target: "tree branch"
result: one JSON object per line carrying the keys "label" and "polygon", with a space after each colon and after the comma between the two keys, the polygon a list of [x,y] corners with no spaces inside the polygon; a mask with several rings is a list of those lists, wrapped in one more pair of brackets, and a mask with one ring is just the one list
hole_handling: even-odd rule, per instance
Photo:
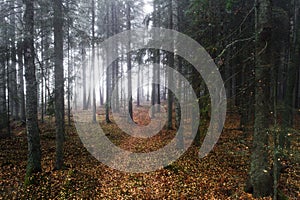
{"label": "tree branch", "polygon": [[224,54],[228,49],[236,44],[236,43],[243,42],[251,40],[255,38],[253,35],[252,37],[248,38],[247,38],[236,40],[226,46],[223,50],[217,57],[218,58],[219,58],[224,55]]}

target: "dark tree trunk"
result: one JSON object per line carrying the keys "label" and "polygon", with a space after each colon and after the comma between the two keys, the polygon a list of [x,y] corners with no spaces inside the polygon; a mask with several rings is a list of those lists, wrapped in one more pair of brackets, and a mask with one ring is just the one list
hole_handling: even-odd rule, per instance
{"label": "dark tree trunk", "polygon": [[16,24],[16,17],[14,1],[10,1],[10,7],[11,7],[9,32],[10,42],[10,57],[11,61],[9,65],[8,71],[9,75],[9,79],[8,88],[9,86],[8,92],[9,90],[10,107],[11,115],[14,120],[18,120],[19,118],[19,106],[18,101],[19,103],[17,87],[16,66],[17,61],[16,54],[16,48],[15,44],[16,36],[15,30]]}
{"label": "dark tree trunk", "polygon": [[299,12],[298,14],[299,5],[297,5],[297,1],[292,0],[291,10],[290,12],[293,17],[292,16],[292,21],[294,25],[292,32],[291,30],[290,43],[290,59],[288,63],[287,74],[287,80],[286,91],[284,99],[284,105],[285,107],[283,115],[284,120],[283,121],[283,125],[285,129],[285,133],[283,137],[281,137],[281,139],[280,144],[283,149],[286,144],[286,148],[290,149],[290,142],[288,138],[288,129],[292,128],[293,126],[293,120],[294,112],[293,112],[295,105],[294,106],[295,93],[297,81],[297,68],[299,68],[299,43],[300,41],[298,37],[299,37],[299,31],[298,29],[300,28],[298,18]]}
{"label": "dark tree trunk", "polygon": [[[131,74],[132,64],[131,53],[129,52],[131,43],[129,42],[128,41],[127,52],[127,64],[128,82],[128,101],[129,99],[128,106],[128,111],[130,119],[128,120],[130,121],[132,120],[133,122],[133,112],[132,95],[132,72]],[[126,22],[127,26],[126,28],[127,30],[131,30],[131,6],[129,2],[127,2],[126,5]]]}
{"label": "dark tree trunk", "polygon": [[5,55],[5,51],[6,49],[2,42],[1,41],[0,52],[0,133],[1,133],[3,128],[5,128],[8,122],[7,110],[6,101],[7,103],[6,94],[6,72]]}
{"label": "dark tree trunk", "polygon": [[251,169],[250,171],[251,183],[253,187],[253,197],[263,197],[271,195],[273,190],[272,183],[274,183],[270,174],[268,159],[268,137],[269,111],[268,107],[270,106],[269,98],[270,88],[270,72],[272,68],[271,63],[271,54],[272,52],[271,47],[272,25],[272,7],[271,0],[256,0],[256,56],[255,79],[255,115],[253,145],[251,160]]}
{"label": "dark tree trunk", "polygon": [[[67,54],[67,64],[68,62],[67,77],[68,77],[67,80],[67,108],[68,126],[71,126],[71,97],[72,93],[71,91],[72,85],[71,87],[72,81],[72,71],[71,48],[71,40],[70,31],[71,21],[69,16],[68,15],[67,26],[67,47],[68,45]],[[67,12],[70,12],[70,8],[69,1],[67,3]]]}
{"label": "dark tree trunk", "polygon": [[[3,135],[3,130],[6,126],[8,122],[7,123],[8,118],[7,114],[7,109],[6,102],[7,104],[6,91],[6,51],[7,49],[5,40],[4,38],[6,37],[0,37],[0,134],[2,133]],[[3,24],[5,23],[5,20],[3,16],[1,14],[0,17],[0,23]],[[0,30],[0,34],[4,36],[6,31],[5,32],[5,28],[1,28]],[[0,9],[4,9],[2,4],[1,6],[0,4]],[[6,130],[5,133],[6,134],[7,134]]]}
{"label": "dark tree trunk", "polygon": [[[110,67],[107,67],[106,70],[106,96],[105,113],[105,117],[106,123],[111,123],[109,116],[110,110],[110,104],[111,100],[110,93],[110,86],[111,82],[110,73]],[[107,0],[106,3],[106,36],[108,39],[111,35],[110,21],[109,12],[110,8],[110,4]],[[110,53],[108,49],[107,48],[106,54],[108,61],[109,59]]]}
{"label": "dark tree trunk", "polygon": [[[168,130],[173,129],[173,94],[171,90],[169,88],[168,93],[168,98],[167,96],[168,104],[168,111],[167,116],[168,114],[168,119],[167,128],[170,129]],[[173,4],[172,0],[169,0],[168,11],[169,22],[168,27],[169,29],[173,29]],[[170,68],[174,68],[174,53],[169,52],[167,53],[168,57],[168,63],[170,67]],[[173,73],[170,69],[168,72],[168,85],[173,84]]]}
{"label": "dark tree trunk", "polygon": [[141,85],[140,80],[140,75],[141,71],[140,68],[140,64],[138,67],[138,81],[137,85],[138,83],[137,88],[137,106],[139,107],[141,105],[140,102],[140,94],[141,96],[140,91],[141,91],[140,88],[140,83]]}
{"label": "dark tree trunk", "polygon": [[96,101],[95,84],[95,0],[92,0],[92,59],[91,63],[92,73],[92,92],[92,122],[95,123],[96,123]]}
{"label": "dark tree trunk", "polygon": [[19,81],[19,87],[20,105],[20,119],[23,121],[25,121],[25,103],[24,86],[24,77],[23,60],[23,42],[21,41],[22,42],[18,42],[18,65],[19,69],[18,73]]}
{"label": "dark tree trunk", "polygon": [[63,154],[64,156],[63,150],[65,126],[64,119],[64,79],[63,56],[63,19],[62,0],[54,0],[53,8],[54,8],[54,52],[55,66],[55,109],[56,131],[56,156],[55,169],[62,169],[63,165]]}
{"label": "dark tree trunk", "polygon": [[34,1],[28,0],[24,0],[25,5],[24,24],[25,22],[24,39],[24,55],[25,67],[26,89],[26,122],[28,145],[28,158],[26,176],[26,182],[29,181],[29,177],[36,172],[41,171],[41,151],[39,130],[38,126],[37,109],[37,91],[36,70],[34,62],[34,37],[33,39],[34,31]]}
{"label": "dark tree trunk", "polygon": [[81,50],[82,58],[82,72],[83,88],[83,110],[87,110],[88,108],[87,99],[86,82],[86,66],[87,68],[86,63],[86,51],[84,46],[84,42],[82,42],[82,52]]}

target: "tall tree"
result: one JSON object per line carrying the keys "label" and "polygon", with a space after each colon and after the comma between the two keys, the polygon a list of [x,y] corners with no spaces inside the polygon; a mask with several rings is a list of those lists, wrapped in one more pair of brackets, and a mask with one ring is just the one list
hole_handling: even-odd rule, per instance
{"label": "tall tree", "polygon": [[[109,66],[108,68],[107,66],[106,71],[106,98],[105,111],[105,115],[106,121],[107,123],[111,123],[109,116],[110,108],[111,104],[110,89],[111,84],[110,71],[111,71]],[[111,3],[108,2],[108,0],[106,0],[106,18],[105,22],[106,32],[106,36],[108,39],[111,35],[111,31],[110,22],[111,18],[109,14],[110,13],[110,9]],[[110,56],[110,52],[108,51],[111,49],[106,49],[106,55],[107,57]]]}
{"label": "tall tree", "polygon": [[92,0],[92,42],[92,59],[91,64],[92,72],[92,119],[93,123],[96,123],[96,101],[95,84],[95,16],[95,0]]}
{"label": "tall tree", "polygon": [[[173,116],[173,94],[171,90],[168,90],[168,123],[167,125],[168,129],[172,129],[173,127],[173,122],[172,124]],[[173,19],[173,2],[174,1],[170,0],[168,2],[168,23],[168,27],[169,29],[173,29],[174,24]],[[174,68],[174,53],[169,52],[167,53],[168,57],[168,61],[170,68]],[[173,84],[173,73],[170,69],[168,72],[168,84]],[[171,39],[173,39],[172,37]]]}
{"label": "tall tree", "polygon": [[[130,40],[127,45],[127,64],[128,82],[128,101],[129,99],[128,106],[128,111],[130,119],[129,119],[130,121],[133,120],[133,112],[132,95],[132,71],[131,73],[132,67],[132,62],[130,49],[130,44],[131,46]],[[131,12],[132,6],[130,1],[126,1],[126,30],[131,30]]]}
{"label": "tall tree", "polygon": [[16,66],[17,61],[16,54],[16,44],[15,46],[16,40],[16,18],[15,5],[15,1],[11,1],[9,2],[10,10],[10,16],[9,14],[10,22],[9,30],[10,44],[10,61],[8,69],[8,74],[9,78],[8,87],[10,103],[10,111],[13,118],[14,119],[18,120],[19,118],[19,111],[18,96],[17,87]]}
{"label": "tall tree", "polygon": [[[300,43],[299,36],[299,27],[300,29],[299,22],[299,2],[294,0],[291,0],[290,7],[291,12],[290,10],[291,21],[293,25],[293,27],[291,27],[290,34],[290,39],[289,43],[290,49],[290,59],[288,63],[287,72],[287,76],[286,93],[284,99],[284,103],[285,107],[283,125],[286,130],[287,133],[289,129],[293,127],[294,105],[295,91],[296,87],[297,71],[297,66],[299,69],[298,63],[299,66],[299,41]],[[284,147],[284,143],[287,143],[287,147],[289,148],[288,140],[287,140],[283,138],[287,138],[287,134],[280,138],[282,138],[280,142],[282,147]]]}
{"label": "tall tree", "polygon": [[250,171],[251,183],[253,187],[253,193],[254,197],[263,197],[271,195],[273,189],[272,185],[273,181],[269,171],[268,152],[268,140],[269,108],[270,102],[268,102],[270,90],[270,75],[269,73],[271,69],[271,55],[272,51],[271,49],[272,27],[272,0],[256,0],[255,8],[256,10],[256,20],[255,24],[256,38],[256,55],[255,78],[255,116],[254,129],[253,146],[251,158],[251,169]]}
{"label": "tall tree", "polygon": [[39,130],[38,126],[37,109],[37,91],[36,70],[34,60],[34,1],[30,0],[24,0],[25,7],[24,20],[25,27],[24,28],[24,55],[25,67],[26,89],[26,123],[28,146],[28,158],[26,176],[26,181],[33,173],[41,171],[41,151]]}
{"label": "tall tree", "polygon": [[54,48],[55,70],[55,109],[56,131],[56,156],[55,169],[62,169],[63,165],[63,149],[65,129],[64,116],[64,79],[63,56],[63,12],[62,8],[63,8],[62,0],[54,0],[53,6],[54,10]]}
{"label": "tall tree", "polygon": [[[1,37],[0,38],[0,134],[2,130],[2,129],[7,126],[8,117],[6,102],[7,104],[6,91],[6,56],[7,48],[5,40],[5,37]],[[0,16],[0,24],[2,28],[0,30],[0,34],[3,36],[5,35],[5,29],[6,25],[4,13],[1,13]],[[4,9],[4,5],[0,5],[0,10]]]}

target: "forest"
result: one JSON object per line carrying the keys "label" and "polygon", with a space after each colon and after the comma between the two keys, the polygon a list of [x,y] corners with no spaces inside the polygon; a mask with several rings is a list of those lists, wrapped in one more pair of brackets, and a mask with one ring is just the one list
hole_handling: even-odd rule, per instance
{"label": "forest", "polygon": [[277,200],[300,199],[300,0],[52,0],[0,0],[0,199],[272,199]]}

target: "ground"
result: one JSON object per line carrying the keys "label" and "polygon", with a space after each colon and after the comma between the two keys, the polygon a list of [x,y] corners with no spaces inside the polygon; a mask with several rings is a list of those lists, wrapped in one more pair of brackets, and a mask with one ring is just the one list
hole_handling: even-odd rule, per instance
{"label": "ground", "polygon": [[[95,159],[85,148],[81,142],[73,125],[66,127],[65,160],[66,168],[60,171],[53,171],[55,152],[55,135],[53,119],[47,119],[45,123],[40,122],[43,172],[35,175],[32,180],[32,184],[26,187],[24,185],[24,177],[26,168],[27,150],[26,132],[21,124],[13,123],[13,136],[0,139],[0,199],[253,199],[251,194],[244,193],[244,188],[250,166],[251,133],[244,133],[238,129],[239,121],[238,114],[228,114],[225,127],[220,139],[212,152],[206,158],[198,159],[198,147],[193,146],[177,161],[169,166],[155,172],[136,174],[126,173],[111,169]],[[100,123],[108,134],[110,139],[116,144],[123,148],[138,151],[144,151],[161,146],[160,141],[169,140],[175,131],[164,131],[149,141],[143,142],[127,136],[118,130],[115,124],[106,124],[102,115],[98,115]],[[300,199],[299,188],[300,184],[299,173],[300,168],[299,155],[293,154],[285,162],[286,167],[280,179],[280,191],[291,199]],[[292,148],[295,152],[299,151],[298,143]],[[134,119],[138,121],[137,115]]]}

